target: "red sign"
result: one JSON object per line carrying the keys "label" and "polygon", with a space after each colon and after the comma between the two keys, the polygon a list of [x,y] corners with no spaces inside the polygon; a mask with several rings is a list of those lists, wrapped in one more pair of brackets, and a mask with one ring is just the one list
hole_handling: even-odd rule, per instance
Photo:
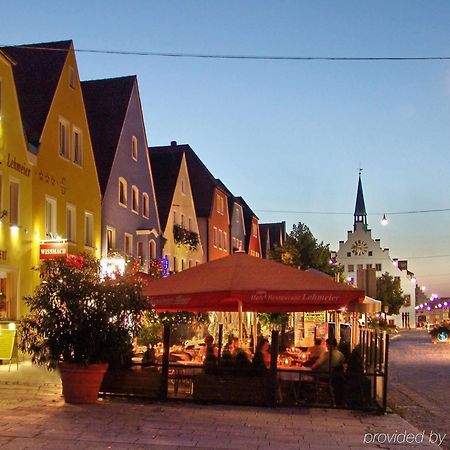
{"label": "red sign", "polygon": [[60,242],[50,243],[40,243],[40,260],[49,259],[53,259],[63,257],[67,257],[68,251],[68,247],[67,243]]}

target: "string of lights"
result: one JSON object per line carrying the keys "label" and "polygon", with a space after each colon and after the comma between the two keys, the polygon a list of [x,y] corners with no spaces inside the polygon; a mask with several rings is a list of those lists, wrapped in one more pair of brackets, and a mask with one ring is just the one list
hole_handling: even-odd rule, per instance
{"label": "string of lights", "polygon": [[[354,62],[362,62],[369,61],[373,62],[406,61],[446,61],[450,60],[450,56],[364,56],[360,57],[356,56],[304,56],[250,55],[228,54],[206,53],[175,52],[149,51],[115,50],[83,48],[77,48],[73,51],[80,53],[91,53],[117,55],[139,56],[160,57],[183,58],[218,59],[251,60],[282,61],[331,61]],[[42,46],[10,45],[10,47],[14,47],[40,51],[47,51],[66,52],[66,49],[59,49]],[[9,45],[1,44],[0,46],[6,47]]]}

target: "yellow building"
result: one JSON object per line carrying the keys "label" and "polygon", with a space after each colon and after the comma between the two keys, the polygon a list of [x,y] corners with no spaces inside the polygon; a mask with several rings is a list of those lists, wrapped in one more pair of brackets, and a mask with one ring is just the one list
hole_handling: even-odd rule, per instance
{"label": "yellow building", "polygon": [[153,147],[149,149],[150,159],[160,222],[165,241],[162,253],[169,263],[169,270],[176,272],[195,266],[204,262],[204,254],[199,235],[199,230],[184,149],[181,146],[177,148],[165,147]]}
{"label": "yellow building", "polygon": [[0,50],[0,218],[0,321],[19,318],[23,311],[21,298],[32,293],[31,275],[32,235],[31,195],[32,189],[32,155],[28,155],[26,142],[23,130],[18,100],[14,82],[13,73],[14,61]]}
{"label": "yellow building", "polygon": [[[33,242],[32,264],[37,265],[41,259],[63,254],[66,250],[70,255],[88,251],[100,257],[101,237],[101,197],[75,56],[72,41],[64,41],[6,48],[2,49],[16,62],[14,69],[14,74],[24,129],[26,134],[29,154],[36,160],[32,170],[32,196],[28,200],[28,207],[32,208],[31,238]],[[36,272],[32,283],[36,286],[40,280]],[[57,247],[58,241],[64,244]]]}

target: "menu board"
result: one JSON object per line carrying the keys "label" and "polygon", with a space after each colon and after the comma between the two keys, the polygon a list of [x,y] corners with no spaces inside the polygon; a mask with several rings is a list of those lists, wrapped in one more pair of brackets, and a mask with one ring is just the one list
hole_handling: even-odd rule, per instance
{"label": "menu board", "polygon": [[0,360],[10,360],[14,357],[16,357],[17,350],[16,341],[16,330],[10,330],[0,329]]}

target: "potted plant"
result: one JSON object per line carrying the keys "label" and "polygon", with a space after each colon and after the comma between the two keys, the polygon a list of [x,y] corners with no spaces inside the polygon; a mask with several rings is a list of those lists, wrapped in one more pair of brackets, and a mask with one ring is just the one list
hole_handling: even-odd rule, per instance
{"label": "potted plant", "polygon": [[45,260],[40,268],[42,281],[32,297],[25,298],[30,313],[23,318],[20,327],[20,349],[31,355],[33,363],[45,365],[50,369],[58,368],[61,376],[65,401],[71,403],[92,403],[96,401],[100,384],[108,365],[119,366],[131,353],[133,335],[137,334],[140,319],[146,305],[141,297],[141,287],[139,281],[131,282],[119,277],[115,279],[101,280],[99,260],[87,254],[82,256]]}

